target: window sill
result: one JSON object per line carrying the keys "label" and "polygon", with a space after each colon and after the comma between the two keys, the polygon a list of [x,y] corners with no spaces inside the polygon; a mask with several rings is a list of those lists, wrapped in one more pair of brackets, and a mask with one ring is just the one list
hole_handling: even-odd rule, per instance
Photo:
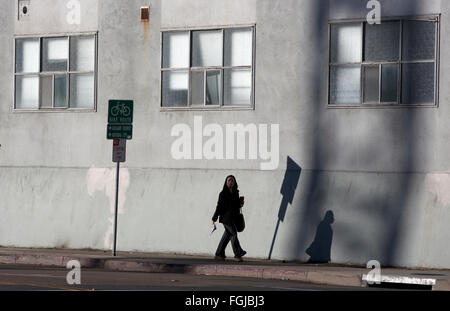
{"label": "window sill", "polygon": [[85,108],[73,109],[75,108],[69,109],[63,108],[57,109],[59,108],[43,109],[45,108],[41,109],[13,109],[13,113],[18,113],[16,114],[25,113],[94,113],[98,111],[94,108]]}
{"label": "window sill", "polygon": [[435,104],[422,104],[418,105],[394,104],[389,105],[387,104],[374,104],[352,105],[344,105],[346,104],[339,105],[335,104],[333,105],[329,104],[328,106],[327,104],[327,109],[397,109],[418,108],[439,108],[439,106]]}
{"label": "window sill", "polygon": [[160,112],[164,112],[183,111],[254,111],[255,109],[256,108],[248,106],[242,107],[234,106],[224,107],[220,107],[214,106],[216,107],[160,107]]}

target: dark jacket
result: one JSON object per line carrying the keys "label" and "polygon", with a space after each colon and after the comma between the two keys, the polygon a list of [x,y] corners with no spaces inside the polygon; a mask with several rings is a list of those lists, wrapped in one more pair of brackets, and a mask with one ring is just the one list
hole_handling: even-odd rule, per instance
{"label": "dark jacket", "polygon": [[230,193],[228,190],[225,190],[220,193],[216,209],[212,219],[215,223],[219,217],[219,222],[225,224],[230,225],[234,224],[235,220],[239,214],[241,206],[239,198],[239,192]]}

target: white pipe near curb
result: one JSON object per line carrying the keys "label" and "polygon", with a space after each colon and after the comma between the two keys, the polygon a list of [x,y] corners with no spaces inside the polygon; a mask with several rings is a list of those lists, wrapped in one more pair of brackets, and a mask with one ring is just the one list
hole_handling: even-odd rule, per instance
{"label": "white pipe near curb", "polygon": [[418,278],[403,276],[396,276],[382,275],[379,277],[374,276],[376,275],[368,274],[364,274],[362,277],[362,281],[366,281],[366,282],[375,284],[378,283],[383,283],[404,284],[415,285],[432,286],[436,285],[436,279],[428,278]]}

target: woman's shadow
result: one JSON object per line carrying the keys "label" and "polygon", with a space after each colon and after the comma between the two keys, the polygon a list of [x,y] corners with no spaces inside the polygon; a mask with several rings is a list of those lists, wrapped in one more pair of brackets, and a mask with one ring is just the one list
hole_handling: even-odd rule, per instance
{"label": "woman's shadow", "polygon": [[315,236],[313,241],[310,246],[306,249],[306,253],[310,256],[308,263],[327,263],[331,261],[331,247],[333,236],[333,231],[331,225],[334,221],[334,213],[331,211],[327,211],[324,218],[320,223],[317,228]]}

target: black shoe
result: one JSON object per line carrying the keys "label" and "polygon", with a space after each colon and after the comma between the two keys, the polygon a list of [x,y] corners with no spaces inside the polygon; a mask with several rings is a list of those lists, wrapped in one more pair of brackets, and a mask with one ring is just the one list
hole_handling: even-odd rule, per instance
{"label": "black shoe", "polygon": [[223,261],[227,258],[224,256],[217,256],[217,254],[214,258],[215,260],[219,261]]}
{"label": "black shoe", "polygon": [[234,257],[237,259],[241,259],[238,261],[243,261],[242,258],[242,257],[246,255],[247,252],[245,251],[241,251],[243,252],[238,255]]}

